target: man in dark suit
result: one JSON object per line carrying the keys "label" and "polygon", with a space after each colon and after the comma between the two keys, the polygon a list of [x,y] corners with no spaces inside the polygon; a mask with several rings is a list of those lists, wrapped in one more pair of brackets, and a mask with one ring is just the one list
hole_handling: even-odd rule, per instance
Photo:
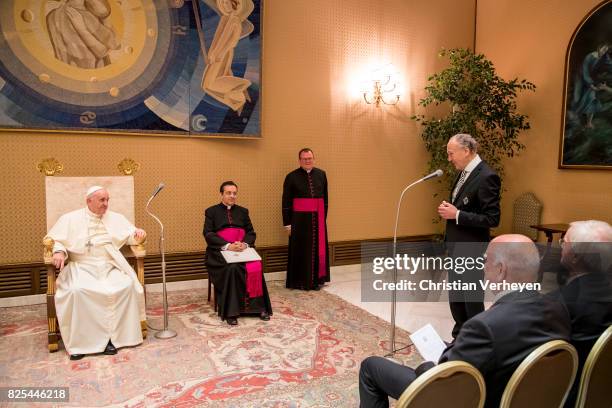
{"label": "man in dark suit", "polygon": [[[569,340],[570,330],[569,316],[563,304],[532,290],[516,291],[497,291],[494,303],[490,308],[465,322],[455,341],[448,346],[438,362],[460,360],[470,363],[482,373],[486,384],[486,407],[498,407],[507,382],[520,363],[537,347],[551,340]],[[520,235],[502,235],[493,240],[486,250],[485,279],[492,283],[536,283],[539,264],[539,253],[533,242],[527,237]],[[409,384],[420,374],[433,366],[431,362],[424,363],[415,370],[409,367],[403,366],[381,357],[369,357],[362,362],[359,376],[360,404],[361,408],[388,407],[388,396],[397,399]]]}
{"label": "man in dark suit", "polygon": [[[454,183],[449,202],[443,201],[438,208],[439,216],[446,220],[445,242],[450,256],[455,258],[464,257],[476,258],[482,254],[490,237],[490,228],[498,226],[500,218],[500,178],[480,157],[477,152],[477,143],[473,137],[467,134],[458,134],[451,137],[447,145],[448,160],[461,172]],[[484,310],[483,293],[471,293],[468,297],[464,291],[450,291],[449,295],[450,309],[455,322],[452,335],[455,339],[464,322]],[[475,269],[463,274],[449,270],[449,281],[476,282],[482,278],[484,271]]]}
{"label": "man in dark suit", "polygon": [[550,296],[559,296],[567,307],[571,320],[571,342],[577,350],[579,358],[579,367],[574,384],[565,406],[574,406],[582,369],[590,351],[599,337],[612,323],[612,286],[610,281],[612,272],[612,228],[607,222],[590,220],[573,222],[565,235],[562,245],[561,262],[569,272],[568,281],[559,291],[553,292]]}

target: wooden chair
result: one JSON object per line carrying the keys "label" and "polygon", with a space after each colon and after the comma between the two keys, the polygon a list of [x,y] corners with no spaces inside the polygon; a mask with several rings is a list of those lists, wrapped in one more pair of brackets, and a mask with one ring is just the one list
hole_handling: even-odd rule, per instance
{"label": "wooden chair", "polygon": [[576,408],[607,408],[612,407],[612,392],[610,389],[610,383],[612,376],[612,326],[609,326],[606,330],[599,338],[593,347],[588,356],[583,369],[576,404]]}
{"label": "wooden chair", "polygon": [[485,401],[485,385],[483,377],[478,370],[468,363],[461,361],[450,361],[438,365],[427,371],[414,380],[401,395],[396,406],[398,408],[460,407],[465,408],[482,408]]}
{"label": "wooden chair", "polygon": [[[105,177],[63,177],[47,176],[46,181],[46,204],[47,230],[51,229],[59,217],[68,212],[85,206],[85,193],[91,185],[100,185],[107,188],[112,198],[112,210],[124,215],[130,222],[134,223],[134,182],[132,176]],[[53,264],[53,250],[54,240],[47,236],[43,240],[44,251],[43,256],[47,271],[47,306],[48,328],[48,348],[50,352],[58,351],[58,344],[60,337],[54,298],[55,294],[55,280],[58,272]],[[137,274],[138,279],[144,288],[144,260],[146,253],[144,241],[137,245],[122,248],[122,251],[128,260],[133,262],[133,267]],[[147,334],[146,321],[141,321],[141,327],[144,339]]]}
{"label": "wooden chair", "polygon": [[[213,299],[214,311],[216,312],[218,308],[216,292],[215,294],[214,290],[214,286],[212,283],[211,277],[210,275],[210,271],[208,271],[208,278],[207,276],[208,286],[207,300],[210,304],[211,299],[211,295]],[[204,260],[204,264],[206,265],[207,255],[205,252]]]}
{"label": "wooden chair", "polygon": [[530,353],[514,372],[505,389],[501,399],[500,408],[517,408],[521,407],[556,408],[563,406],[575,378],[578,364],[578,357],[575,348],[564,340],[554,340],[540,346]]}

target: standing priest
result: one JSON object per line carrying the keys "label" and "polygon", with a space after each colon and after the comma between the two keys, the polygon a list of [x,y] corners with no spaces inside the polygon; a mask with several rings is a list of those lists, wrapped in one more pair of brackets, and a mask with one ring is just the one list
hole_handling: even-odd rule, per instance
{"label": "standing priest", "polygon": [[221,203],[208,208],[205,212],[205,220],[203,234],[207,244],[207,265],[209,276],[214,285],[218,308],[219,316],[227,321],[228,325],[237,325],[237,318],[241,313],[250,314],[258,314],[261,320],[268,321],[272,313],[271,304],[264,277],[261,261],[255,261],[243,263],[227,263],[220,250],[241,252],[247,248],[254,246],[256,235],[250,219],[248,209],[236,205],[237,191],[237,185],[232,181],[226,181],[220,185]]}
{"label": "standing priest", "polygon": [[284,181],[282,203],[283,224],[289,236],[288,261],[286,287],[305,290],[319,290],[321,285],[330,281],[329,257],[326,222],[328,206],[328,187],[326,173],[322,170],[314,167],[314,155],[311,149],[303,148],[298,154],[300,167],[287,175]]}
{"label": "standing priest", "polygon": [[144,305],[144,290],[132,268],[120,252],[120,248],[126,244],[132,245],[142,242],[146,236],[144,230],[136,228],[122,215],[108,210],[109,194],[103,187],[95,186],[87,190],[86,199],[87,207],[70,212],[60,217],[47,235],[54,240],[53,257],[54,265],[61,271],[56,282],[55,304],[62,340],[72,360],[77,360],[88,354],[103,352],[108,355],[117,354],[116,348],[140,344],[143,340],[140,322],[146,320]]}

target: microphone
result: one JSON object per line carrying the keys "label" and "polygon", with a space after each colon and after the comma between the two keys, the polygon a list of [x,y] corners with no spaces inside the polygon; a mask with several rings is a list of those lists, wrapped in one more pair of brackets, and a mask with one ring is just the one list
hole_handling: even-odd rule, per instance
{"label": "microphone", "polygon": [[[398,201],[393,239],[393,258],[395,259],[397,252],[397,234],[400,211],[402,201],[405,193],[415,185],[432,178],[443,176],[443,171],[439,169],[432,173],[412,183],[406,187],[404,189],[401,193]],[[390,342],[391,352],[385,356],[387,357],[392,357],[398,351],[395,347],[396,317],[397,296],[395,286],[392,293],[391,310],[391,327]],[[393,272],[393,279],[396,284],[397,282],[397,265]]]}
{"label": "microphone", "polygon": [[153,193],[151,197],[152,200],[165,186],[166,185],[162,182],[160,182],[160,183],[156,189]]}
{"label": "microphone", "polygon": [[443,174],[443,172],[440,168],[432,173],[426,176],[419,180],[419,182],[428,180],[429,179],[442,176]]}
{"label": "microphone", "polygon": [[166,282],[166,270],[164,238],[164,225],[158,217],[149,211],[149,207],[152,201],[156,196],[166,185],[162,182],[159,184],[148,201],[145,208],[146,212],[160,225],[160,234],[159,247],[161,255],[162,283],[164,322],[164,329],[156,333],[154,337],[161,339],[167,339],[177,336],[176,332],[168,328],[168,306]]}

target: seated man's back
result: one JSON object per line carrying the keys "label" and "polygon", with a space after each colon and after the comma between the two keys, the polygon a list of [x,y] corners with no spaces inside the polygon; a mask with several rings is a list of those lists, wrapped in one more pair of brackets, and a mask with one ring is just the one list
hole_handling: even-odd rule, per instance
{"label": "seated man's back", "polygon": [[462,360],[474,365],[483,375],[486,385],[486,407],[497,407],[508,381],[521,362],[537,347],[549,341],[558,339],[569,341],[570,331],[570,322],[566,311],[562,304],[533,291],[512,292],[503,296],[488,309],[469,320],[464,324],[455,342],[444,351],[439,362]]}
{"label": "seated man's back", "polygon": [[565,236],[562,248],[561,262],[569,272],[569,278],[567,284],[549,295],[564,303],[569,313],[571,321],[571,342],[578,352],[579,364],[577,376],[565,406],[573,406],[577,395],[582,369],[593,346],[602,333],[612,324],[612,227],[606,222],[594,220],[572,222]]}
{"label": "seated man's back", "polygon": [[[521,235],[510,234],[497,237],[489,244],[485,256],[485,279],[491,284],[496,296],[494,303],[489,309],[476,315],[463,324],[454,342],[448,346],[439,359],[439,363],[458,360],[473,364],[482,374],[486,384],[486,407],[497,408],[509,379],[520,364],[532,351],[546,342],[554,340],[570,340],[570,321],[567,311],[562,303],[531,290],[517,291],[501,291],[502,284],[521,283],[532,283],[536,281],[540,262],[538,250],[530,239]],[[423,371],[434,365],[428,361],[415,370],[380,357],[370,357],[362,362],[360,373],[360,389],[361,407],[387,408],[388,404],[387,395],[397,399],[406,387]]]}

